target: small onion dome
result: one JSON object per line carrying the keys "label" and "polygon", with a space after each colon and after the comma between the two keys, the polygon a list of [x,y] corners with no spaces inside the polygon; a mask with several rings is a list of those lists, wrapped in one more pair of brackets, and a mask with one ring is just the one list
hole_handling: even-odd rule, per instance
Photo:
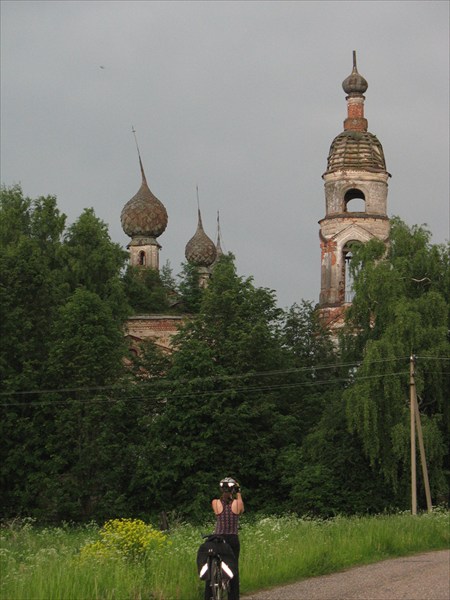
{"label": "small onion dome", "polygon": [[353,68],[351,74],[343,81],[342,85],[343,89],[348,95],[353,94],[364,94],[368,87],[368,84],[364,77],[363,77],[358,73],[356,63],[356,53],[354,50],[353,55]]}
{"label": "small onion dome", "polygon": [[200,211],[198,209],[198,224],[196,232],[186,245],[185,252],[185,256],[188,261],[200,267],[208,267],[215,261],[217,253],[215,244],[206,234],[203,229]]}
{"label": "small onion dome", "polygon": [[337,136],[333,141],[331,145],[327,162],[327,173],[348,169],[363,170],[374,172],[386,172],[386,167],[383,149],[381,144],[375,135],[366,131],[360,131],[346,130]]}
{"label": "small onion dome", "polygon": [[121,212],[121,224],[124,231],[129,237],[134,237],[139,236],[143,237],[156,238],[164,232],[167,226],[168,220],[167,212],[164,206],[158,198],[156,198],[149,188],[142,168],[142,183],[140,188],[133,198],[128,201]]}

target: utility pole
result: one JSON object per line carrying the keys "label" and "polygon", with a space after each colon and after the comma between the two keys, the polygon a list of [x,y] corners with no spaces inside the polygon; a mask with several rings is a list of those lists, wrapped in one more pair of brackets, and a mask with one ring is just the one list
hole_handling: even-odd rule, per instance
{"label": "utility pole", "polygon": [[415,384],[415,358],[412,354],[410,358],[410,391],[411,413],[411,475],[412,497],[412,514],[417,514],[416,470],[416,461],[415,434],[414,421],[417,428],[417,433],[419,444],[422,471],[426,497],[427,507],[428,513],[432,512],[432,506],[430,488],[427,468],[425,451],[421,424]]}
{"label": "utility pole", "polygon": [[415,390],[414,367],[414,362],[415,360],[413,354],[410,357],[410,438],[411,460],[411,511],[412,515],[417,515],[417,491],[416,468],[416,451],[415,428]]}

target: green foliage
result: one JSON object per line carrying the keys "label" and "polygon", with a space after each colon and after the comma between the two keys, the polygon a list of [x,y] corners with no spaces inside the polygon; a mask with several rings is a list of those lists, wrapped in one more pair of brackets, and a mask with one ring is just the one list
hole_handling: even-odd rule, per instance
{"label": "green foliage", "polygon": [[88,543],[81,548],[80,555],[80,561],[92,560],[92,559],[101,561],[119,559],[136,560],[143,560],[161,547],[167,540],[167,536],[139,519],[131,519],[121,518],[108,520],[99,531],[100,540]]}
{"label": "green foliage", "polygon": [[300,447],[290,446],[280,457],[280,470],[283,474],[283,483],[291,500],[291,509],[300,514],[308,514],[327,517],[339,514],[355,514],[375,513],[381,511],[388,506],[394,506],[397,500],[390,490],[386,489],[385,481],[370,467],[369,461],[364,457],[359,440],[355,435],[349,435],[345,417],[345,407],[339,394],[330,391],[325,398],[324,406],[319,421],[309,431]]}
{"label": "green foliage", "polygon": [[252,278],[243,279],[237,275],[233,257],[229,255],[221,258],[214,271],[213,277],[205,292],[198,319],[186,331],[188,337],[194,333],[207,344],[213,353],[215,362],[229,372],[240,373],[272,369],[280,364],[281,357],[276,329],[281,312],[276,306],[274,292],[263,288],[256,288],[253,284]]}
{"label": "green foliage", "polygon": [[109,304],[116,318],[123,320],[129,312],[124,289],[120,281],[120,272],[128,257],[128,253],[121,249],[119,245],[111,241],[106,224],[96,217],[93,209],[85,209],[76,222],[69,227],[65,236],[63,250],[64,255],[66,276],[72,290],[79,286],[83,287],[95,293]]}
{"label": "green foliage", "polygon": [[161,391],[161,398],[165,399],[161,412],[152,424],[142,476],[152,482],[156,488],[155,499],[159,508],[181,510],[186,514],[200,518],[208,508],[203,499],[226,473],[246,481],[246,485],[256,487],[265,485],[272,478],[277,444],[274,434],[274,426],[279,414],[274,394],[259,390],[258,378],[264,376],[264,371],[280,366],[281,354],[275,324],[279,312],[271,292],[253,287],[251,280],[245,280],[237,276],[232,258],[228,257],[218,264],[207,288],[197,317],[187,322],[176,338],[172,365],[167,374],[167,388]]}
{"label": "green foliage", "polygon": [[330,332],[324,328],[319,319],[319,315],[311,302],[303,301],[301,303],[292,305],[284,316],[283,333],[283,342],[289,353],[293,358],[295,364],[304,367],[315,367],[328,363],[334,359],[334,350],[331,339]]}
{"label": "green foliage", "polygon": [[446,446],[450,440],[448,426],[448,412],[449,380],[445,375],[450,357],[450,346],[448,336],[448,289],[449,273],[448,254],[443,246],[433,246],[430,242],[430,232],[420,227],[409,228],[396,217],[392,222],[390,246],[386,257],[382,257],[379,244],[372,242],[355,250],[357,269],[354,287],[356,292],[352,307],[348,310],[348,323],[350,334],[346,341],[346,348],[353,348],[353,358],[360,357],[362,362],[355,375],[354,383],[344,392],[349,428],[357,435],[372,466],[378,470],[393,487],[394,492],[403,488],[406,495],[409,466],[408,444],[409,355],[417,354],[416,379],[424,430],[425,445],[431,467],[432,495],[439,498],[445,488],[443,474]]}
{"label": "green foliage", "polygon": [[128,266],[123,278],[123,283],[129,303],[135,314],[146,314],[163,313],[168,311],[169,307],[167,292],[162,283],[159,273],[154,269],[136,267]]}
{"label": "green foliage", "polygon": [[167,292],[175,292],[176,288],[176,283],[170,263],[171,262],[167,260],[160,270],[160,279],[163,286]]}
{"label": "green foliage", "polygon": [[75,385],[82,386],[93,384],[97,386],[105,385],[115,379],[120,370],[125,352],[123,333],[119,323],[114,319],[111,309],[107,304],[103,303],[99,296],[93,292],[78,287],[66,303],[60,308],[53,324],[52,333],[53,343],[49,353],[48,366],[50,380],[56,385],[58,381],[65,380],[65,386]]}
{"label": "green foliage", "polygon": [[137,354],[131,356],[129,367],[129,371],[132,375],[133,381],[139,380],[147,382],[156,382],[157,378],[161,378],[160,382],[164,382],[164,378],[171,366],[172,362],[172,355],[158,346],[151,340],[144,340],[139,345],[139,350]]}
{"label": "green foliage", "polygon": [[180,282],[178,286],[179,300],[183,308],[186,313],[197,313],[200,309],[204,289],[200,286],[200,279],[198,267],[191,263],[187,262],[182,264],[182,270],[178,277],[180,278]]}
{"label": "green foliage", "polygon": [[[115,469],[114,459],[118,452],[111,440],[123,440],[121,426],[130,420],[124,417],[125,407],[111,398],[100,398],[92,391],[116,381],[124,374],[123,360],[126,350],[123,339],[122,326],[128,307],[119,274],[126,254],[110,241],[106,226],[88,209],[64,234],[65,216],[60,214],[54,197],[44,197],[33,200],[24,197],[21,188],[2,189],[0,213],[1,321],[1,340],[0,359],[2,403],[0,425],[3,440],[0,473],[3,492],[1,503],[3,515],[35,514],[49,518],[86,518],[101,504],[111,510],[120,505],[124,489],[127,454]],[[66,388],[79,389],[79,395],[67,396]],[[108,488],[114,499],[108,498]]]}
{"label": "green foliage", "polygon": [[291,370],[284,375],[284,381],[294,386],[292,393],[286,395],[286,400],[289,404],[290,414],[295,417],[296,427],[296,445],[301,443],[304,436],[308,434],[318,422],[329,401],[330,391],[332,398],[341,392],[341,385],[338,380],[337,355],[328,330],[325,329],[319,319],[318,313],[310,302],[303,301],[299,304],[295,304],[284,314],[280,333],[284,354],[284,364]]}
{"label": "green foliage", "polygon": [[22,236],[28,234],[30,230],[31,210],[31,200],[28,198],[24,198],[20,186],[16,185],[10,188],[1,187],[1,200],[0,239],[1,247],[5,248],[19,241]]}
{"label": "green foliage", "polygon": [[62,276],[61,241],[65,218],[56,207],[56,200],[52,197],[40,198],[33,202],[23,196],[17,185],[10,190],[3,188],[1,192],[0,221],[1,226],[0,267],[1,278],[0,293],[0,372],[3,389],[28,389],[39,384],[41,366],[49,349],[49,336],[51,319],[67,290]]}

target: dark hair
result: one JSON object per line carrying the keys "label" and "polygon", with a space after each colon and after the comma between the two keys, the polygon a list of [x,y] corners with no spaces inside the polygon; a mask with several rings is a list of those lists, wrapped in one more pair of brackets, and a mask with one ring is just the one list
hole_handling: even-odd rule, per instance
{"label": "dark hair", "polygon": [[230,504],[233,500],[233,495],[232,491],[225,491],[225,489],[222,493],[221,499],[227,504]]}

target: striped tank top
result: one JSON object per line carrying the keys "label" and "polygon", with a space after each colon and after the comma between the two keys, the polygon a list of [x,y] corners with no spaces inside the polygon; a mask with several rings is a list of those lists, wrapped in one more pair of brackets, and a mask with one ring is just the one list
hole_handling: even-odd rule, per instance
{"label": "striped tank top", "polygon": [[239,515],[232,512],[231,507],[231,502],[229,505],[222,500],[221,501],[224,510],[218,515],[216,515],[216,524],[214,533],[219,535],[226,534],[238,534],[238,529]]}

